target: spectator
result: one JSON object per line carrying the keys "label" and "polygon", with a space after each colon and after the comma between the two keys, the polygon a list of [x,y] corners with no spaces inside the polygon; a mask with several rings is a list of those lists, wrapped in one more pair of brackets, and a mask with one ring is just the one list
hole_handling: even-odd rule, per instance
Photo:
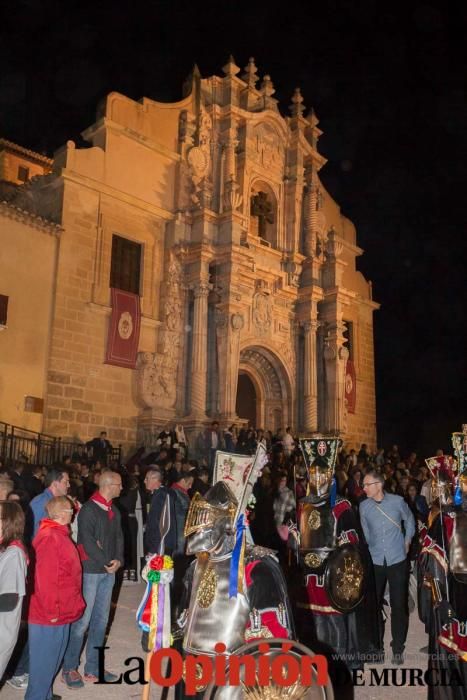
{"label": "spectator", "polygon": [[98,460],[105,465],[113,449],[111,443],[107,439],[107,435],[106,431],[101,431],[99,437],[94,437],[88,444],[87,442],[87,447],[92,450],[92,456],[93,460]]}
{"label": "spectator", "polygon": [[276,527],[277,528],[284,524],[292,515],[296,507],[296,503],[294,494],[287,486],[287,478],[285,474],[279,472],[276,482],[276,487],[273,496],[273,505],[274,519]]}
{"label": "spectator", "polygon": [[0,679],[2,678],[9,660],[16,644],[21,620],[22,603],[26,592],[25,583],[28,561],[22,541],[25,523],[23,511],[17,503],[2,501],[0,505],[0,653]]}
{"label": "spectator", "polygon": [[183,425],[178,423],[174,427],[175,440],[174,447],[176,449],[181,453],[183,459],[186,459],[188,455],[188,441],[186,437]]}
{"label": "spectator", "polygon": [[189,491],[190,499],[197,492],[204,496],[210,488],[209,479],[209,471],[206,467],[202,467],[198,469],[194,468],[190,469],[190,473],[194,478],[192,486]]}
{"label": "spectator", "polygon": [[416,483],[412,481],[408,484],[407,492],[405,499],[409,506],[415,518],[426,524],[428,516],[429,510],[425,497],[418,493],[418,488]]}
{"label": "spectator", "polygon": [[79,619],[84,612],[85,604],[81,594],[82,570],[78,552],[70,537],[69,527],[74,511],[71,501],[65,495],[50,499],[45,506],[46,516],[41,521],[38,533],[32,542],[35,555],[34,580],[34,589],[31,597],[28,616],[30,659],[30,674],[25,700],[44,700],[51,697],[53,681],[61,665],[70,634],[70,624]]}
{"label": "spectator", "polygon": [[171,486],[170,494],[173,504],[174,521],[172,526],[175,530],[175,547],[172,555],[174,560],[173,605],[177,606],[182,594],[183,588],[183,579],[191,558],[185,555],[185,540],[184,529],[186,517],[190,503],[189,489],[193,486],[193,476],[189,473],[182,473],[178,476],[178,480]]}
{"label": "spectator", "polygon": [[[120,515],[112,501],[119,496],[122,488],[122,480],[119,473],[112,471],[106,471],[101,474],[98,491],[82,506],[78,518],[78,546],[83,564],[83,596],[86,603],[86,609],[81,619],[73,623],[70,632],[70,639],[65,654],[63,666],[63,679],[67,686],[72,689],[83,687],[83,679],[78,671],[80,656],[86,631],[88,633],[86,648],[86,661],[84,669],[84,680],[91,682],[98,682],[98,653],[96,648],[103,645],[109,616],[112,592],[115,581],[115,574],[123,563],[124,557],[124,546]],[[116,675],[104,670],[103,676],[106,682],[113,682],[118,679]]]}
{"label": "spectator", "polygon": [[[144,548],[145,554],[154,554],[160,552],[161,544],[161,535],[160,522],[166,500],[169,498],[168,489],[163,484],[163,479],[161,471],[155,467],[150,467],[146,473],[144,482],[147,490],[151,493],[151,498],[149,510],[147,517],[144,544]],[[165,540],[165,554],[171,554],[176,545],[175,529],[170,529],[168,535]],[[169,513],[172,522],[174,518],[173,505],[170,498],[167,505],[170,509]]]}
{"label": "spectator", "polygon": [[231,453],[235,453],[238,439],[238,430],[234,422],[229,428],[224,431],[224,436],[225,450]]}
{"label": "spectator", "polygon": [[[62,496],[66,496],[70,487],[69,473],[61,468],[52,468],[47,473],[44,480],[45,490],[31,501],[30,506],[33,516],[33,530],[31,539],[36,535],[41,521],[46,512],[45,509],[46,503],[54,497]],[[32,533],[27,533],[29,537]]]}
{"label": "spectator", "polygon": [[361,462],[365,468],[368,464],[370,459],[370,456],[367,444],[363,443],[357,455],[357,463]]}
{"label": "spectator", "polygon": [[221,435],[219,429],[219,423],[216,421],[212,421],[210,428],[205,431],[204,436],[205,449],[208,459],[208,467],[210,471],[210,475],[212,475],[214,464],[216,451],[221,449]]}
{"label": "spectator", "polygon": [[359,504],[365,497],[365,493],[362,484],[362,469],[358,466],[354,467],[347,481],[346,486],[346,494],[352,505],[356,508]]}
{"label": "spectator", "polygon": [[173,554],[175,556],[184,553],[185,546],[184,525],[190,502],[189,490],[193,484],[193,476],[189,473],[180,473],[177,480],[171,487],[170,493],[174,506],[174,510],[176,530],[176,542]]}
{"label": "spectator", "polygon": [[295,448],[295,442],[294,438],[292,434],[292,427],[286,427],[285,434],[282,439],[284,452],[286,457],[289,458]]}
{"label": "spectator", "polygon": [[43,470],[41,465],[34,465],[23,474],[24,487],[28,494],[30,500],[41,494],[44,489],[44,479]]}
{"label": "spectator", "polygon": [[137,507],[141,507],[141,501],[139,487],[139,481],[136,475],[129,473],[126,477],[124,489],[118,501],[118,506],[121,512],[122,520],[122,527],[124,538],[124,564],[123,579],[132,582],[137,582],[137,569],[138,563],[137,556],[138,534]]}
{"label": "spectator", "polygon": [[413,516],[405,501],[400,496],[385,493],[383,489],[384,478],[377,472],[372,470],[365,475],[362,484],[368,498],[360,503],[360,516],[362,528],[369,548],[374,567],[377,598],[381,620],[384,594],[386,582],[389,586],[391,611],[391,623],[393,662],[398,665],[403,664],[403,655],[408,627],[408,577],[407,554],[416,529]]}
{"label": "spectator", "polygon": [[18,460],[13,460],[13,468],[8,472],[9,478],[13,481],[15,490],[24,490],[24,478],[23,474],[24,472],[25,462]]}

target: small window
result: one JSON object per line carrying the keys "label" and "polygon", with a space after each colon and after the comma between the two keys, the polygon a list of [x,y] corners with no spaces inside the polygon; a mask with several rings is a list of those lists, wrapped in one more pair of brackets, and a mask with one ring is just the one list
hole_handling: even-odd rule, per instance
{"label": "small window", "polygon": [[141,244],[139,244],[117,235],[113,235],[112,240],[111,270],[110,277],[110,287],[140,295],[140,290]]}
{"label": "small window", "polygon": [[21,165],[18,168],[18,170],[17,179],[21,181],[22,182],[27,182],[29,178],[29,168]]}
{"label": "small window", "polygon": [[9,297],[4,295],[0,295],[0,326],[6,326],[7,324],[7,319],[8,305]]}
{"label": "small window", "polygon": [[354,359],[354,326],[353,322],[345,321],[346,329],[343,334],[346,342],[345,343],[349,353],[349,359],[352,360]]}

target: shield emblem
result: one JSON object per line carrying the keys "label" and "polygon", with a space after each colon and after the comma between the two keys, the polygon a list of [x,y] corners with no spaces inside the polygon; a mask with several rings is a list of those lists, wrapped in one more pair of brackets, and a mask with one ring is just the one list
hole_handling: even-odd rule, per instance
{"label": "shield emblem", "polygon": [[[218,686],[212,681],[204,693],[204,700],[324,700],[334,700],[333,687],[328,677],[326,685],[317,685],[318,673],[312,665],[312,684],[304,686],[299,681],[288,686],[276,685],[272,679],[268,686],[250,685],[243,683],[243,674],[240,678],[240,686]],[[257,670],[260,657],[264,655],[258,649],[259,645],[265,642],[270,646],[267,654],[270,666],[274,658],[284,654],[282,647],[285,641],[291,647],[287,649],[286,655],[294,658],[299,665],[302,657],[314,656],[314,652],[298,642],[291,640],[270,638],[260,639],[246,644],[236,650],[232,657],[247,655],[257,659],[256,664]],[[227,678],[230,676],[227,668]],[[243,667],[242,675],[246,669]]]}
{"label": "shield emblem", "polygon": [[332,606],[341,613],[345,613],[354,609],[363,599],[364,585],[364,566],[359,549],[354,544],[346,544],[335,549],[328,557],[325,575],[325,588]]}

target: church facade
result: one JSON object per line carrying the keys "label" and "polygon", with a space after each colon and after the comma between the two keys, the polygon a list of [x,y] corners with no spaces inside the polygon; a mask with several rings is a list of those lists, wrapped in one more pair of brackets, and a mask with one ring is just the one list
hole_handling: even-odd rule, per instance
{"label": "church facade", "polygon": [[[42,332],[48,336],[48,359],[45,367],[43,430],[86,440],[106,428],[110,440],[130,448],[143,442],[150,445],[163,426],[181,422],[192,441],[213,419],[223,426],[247,421],[266,430],[289,426],[303,435],[318,432],[341,435],[349,447],[365,442],[376,447],[373,313],[379,307],[372,299],[371,285],[356,268],[356,258],[364,252],[357,245],[355,228],[322,185],[319,174],[326,161],[318,151],[319,123],[313,111],[306,116],[300,91],[294,91],[289,118],[280,114],[269,75],[259,80],[253,58],[242,73],[232,58],[223,68],[223,77],[202,78],[196,69],[185,86],[185,97],[170,105],[147,99],[136,101],[112,92],[101,106],[95,124],[82,133],[90,147],[78,148],[70,141],[54,155],[52,170],[19,187],[8,205],[28,210],[61,228],[53,288],[50,293],[51,323]],[[111,286],[139,295],[141,321],[136,365],[134,370],[105,363],[111,308]]]}

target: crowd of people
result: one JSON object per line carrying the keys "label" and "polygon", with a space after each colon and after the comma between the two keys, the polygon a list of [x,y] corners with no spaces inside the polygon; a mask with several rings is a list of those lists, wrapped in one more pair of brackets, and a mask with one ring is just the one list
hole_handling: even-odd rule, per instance
{"label": "crowd of people", "polygon": [[[291,427],[274,432],[233,425],[222,431],[214,421],[191,449],[181,425],[161,431],[151,449],[142,447],[123,465],[112,462],[105,434],[96,439],[92,461],[78,453],[49,468],[20,462],[0,466],[0,635],[2,642],[0,673],[13,688],[26,689],[26,700],[49,700],[60,697],[52,692],[53,682],[59,670],[67,687],[77,689],[98,679],[97,647],[103,645],[113,595],[118,595],[118,584],[138,581],[145,557],[159,552],[163,538],[165,551],[174,559],[173,609],[180,599],[184,575],[191,560],[185,550],[184,524],[193,494],[206,494],[212,483],[215,455],[218,450],[252,456],[260,442],[267,448],[269,460],[255,486],[249,510],[249,523],[254,542],[277,551],[280,563],[292,580],[297,572],[297,538],[293,536],[300,502],[307,494],[307,467]],[[364,443],[359,450],[341,448],[335,470],[336,493],[350,503],[361,540],[367,544],[373,565],[378,609],[382,613],[387,583],[390,589],[393,662],[402,663],[408,624],[408,579],[411,565],[421,552],[416,527],[427,526],[432,502],[432,474],[414,451],[402,457],[397,445],[371,453]],[[79,671],[81,652],[87,634],[84,674]],[[115,680],[114,673],[105,669],[106,681]],[[21,630],[21,620],[27,620],[27,628]],[[169,522],[163,532],[161,522]]]}

